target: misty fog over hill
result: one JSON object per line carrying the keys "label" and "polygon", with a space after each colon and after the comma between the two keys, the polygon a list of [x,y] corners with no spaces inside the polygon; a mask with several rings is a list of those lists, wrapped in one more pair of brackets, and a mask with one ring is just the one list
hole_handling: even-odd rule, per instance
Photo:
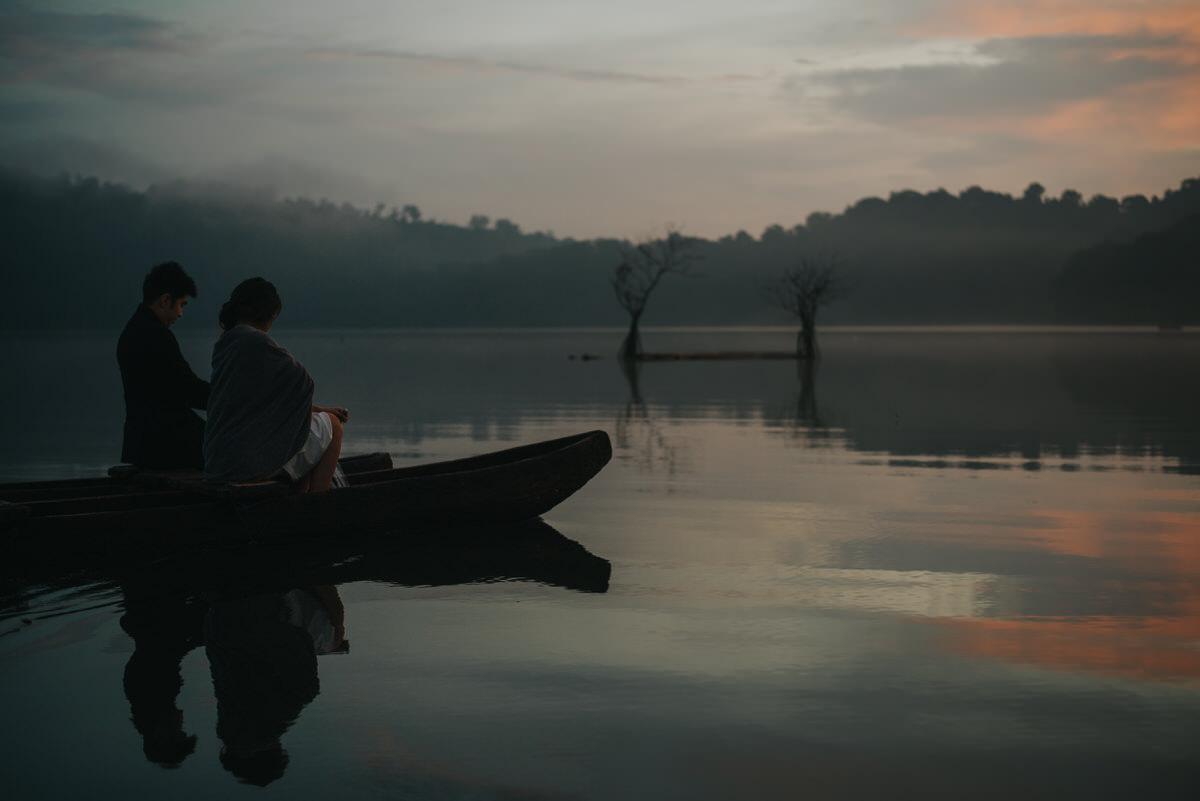
{"label": "misty fog over hill", "polygon": [[[619,325],[626,322],[607,281],[626,243],[608,239],[577,241],[522,231],[514,221],[475,216],[466,227],[421,218],[419,207],[365,209],[306,199],[285,199],[223,188],[173,184],[140,191],[90,178],[45,179],[10,170],[0,172],[0,232],[5,257],[0,319],[5,329],[119,328],[139,300],[141,277],[156,263],[176,259],[197,279],[201,295],[188,311],[214,321],[221,302],[239,280],[259,274],[275,282],[284,298],[283,324],[290,326],[520,326]],[[644,325],[778,324],[790,321],[767,300],[765,286],[806,253],[836,259],[848,294],[823,313],[823,322],[870,324],[1071,323],[1143,324],[1200,322],[1200,270],[1196,257],[1200,180],[1190,179],[1159,197],[1084,198],[1070,190],[1052,199],[1035,183],[1019,198],[972,187],[960,193],[903,191],[858,201],[839,214],[814,213],[801,223],[692,243],[700,259],[696,277],[668,277],[650,300]]]}

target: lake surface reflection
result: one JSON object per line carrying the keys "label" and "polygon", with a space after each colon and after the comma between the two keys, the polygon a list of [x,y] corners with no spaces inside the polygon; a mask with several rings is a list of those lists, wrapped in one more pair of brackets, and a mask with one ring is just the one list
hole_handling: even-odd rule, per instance
{"label": "lake surface reflection", "polygon": [[[622,332],[288,332],[276,334],[315,375],[319,402],[350,406],[346,452],[388,450],[398,464],[433,461],[601,427],[614,438],[614,463],[535,527],[439,543],[405,541],[351,554],[333,547],[122,564],[78,564],[63,554],[39,563],[6,564],[0,647],[4,723],[0,731],[0,773],[15,796],[57,799],[104,791],[195,799],[267,791],[293,798],[852,798],[899,797],[1192,798],[1200,765],[1200,337],[1190,333],[828,330],[821,366],[810,374],[785,361],[650,363],[626,373],[610,356]],[[118,454],[122,408],[111,338],[62,334],[0,343],[0,362],[31,410],[0,453],[0,481],[97,474]],[[649,350],[785,350],[794,336],[785,330],[648,330]],[[211,339],[193,333],[180,337],[192,365],[204,367]],[[350,651],[316,655],[341,615]],[[236,759],[266,753],[248,769]]]}

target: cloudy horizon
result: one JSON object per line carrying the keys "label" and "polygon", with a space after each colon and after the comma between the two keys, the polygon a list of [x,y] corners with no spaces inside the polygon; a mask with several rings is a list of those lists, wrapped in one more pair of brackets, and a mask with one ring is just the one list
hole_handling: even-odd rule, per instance
{"label": "cloudy horizon", "polygon": [[1036,180],[1054,197],[1069,188],[1090,195],[1157,194],[1200,172],[1200,6],[1176,0],[914,0],[901,6],[881,0],[763,0],[636,3],[620,0],[419,1],[344,0],[340,3],[215,0],[194,6],[157,0],[28,2],[0,1],[0,163],[39,171],[87,174],[140,186],[178,178],[255,186],[364,206],[416,204],[427,216],[459,224],[480,213],[565,237],[636,236],[671,223],[702,237],[795,224],[814,211],[838,212],[857,199],[903,189],[959,191],[971,185],[1017,194]]}

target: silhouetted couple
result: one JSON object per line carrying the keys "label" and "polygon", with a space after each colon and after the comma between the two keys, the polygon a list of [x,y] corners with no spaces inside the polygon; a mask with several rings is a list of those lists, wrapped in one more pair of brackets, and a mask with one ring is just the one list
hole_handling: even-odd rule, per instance
{"label": "silhouetted couple", "polygon": [[[221,309],[219,320],[222,333],[213,348],[211,384],[198,378],[187,364],[170,329],[197,291],[195,281],[174,261],[155,266],[143,282],[143,300],[121,334],[117,352],[127,404],[122,460],[142,468],[203,468],[206,480],[217,483],[240,483],[286,477],[301,491],[323,492],[331,486],[341,449],[342,425],[348,418],[348,410],[312,404],[314,384],[306,369],[268,334],[283,305],[274,285],[259,277],[239,283]],[[207,423],[191,410],[207,409]]]}

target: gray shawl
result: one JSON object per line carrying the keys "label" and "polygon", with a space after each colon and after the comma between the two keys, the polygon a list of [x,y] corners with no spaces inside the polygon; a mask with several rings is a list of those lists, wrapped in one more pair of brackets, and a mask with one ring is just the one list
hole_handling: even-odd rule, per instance
{"label": "gray shawl", "polygon": [[212,482],[225,483],[261,480],[274,475],[303,446],[309,431],[314,383],[304,367],[266,333],[246,325],[237,325],[223,334],[213,347],[212,374],[204,441],[205,479]]}

